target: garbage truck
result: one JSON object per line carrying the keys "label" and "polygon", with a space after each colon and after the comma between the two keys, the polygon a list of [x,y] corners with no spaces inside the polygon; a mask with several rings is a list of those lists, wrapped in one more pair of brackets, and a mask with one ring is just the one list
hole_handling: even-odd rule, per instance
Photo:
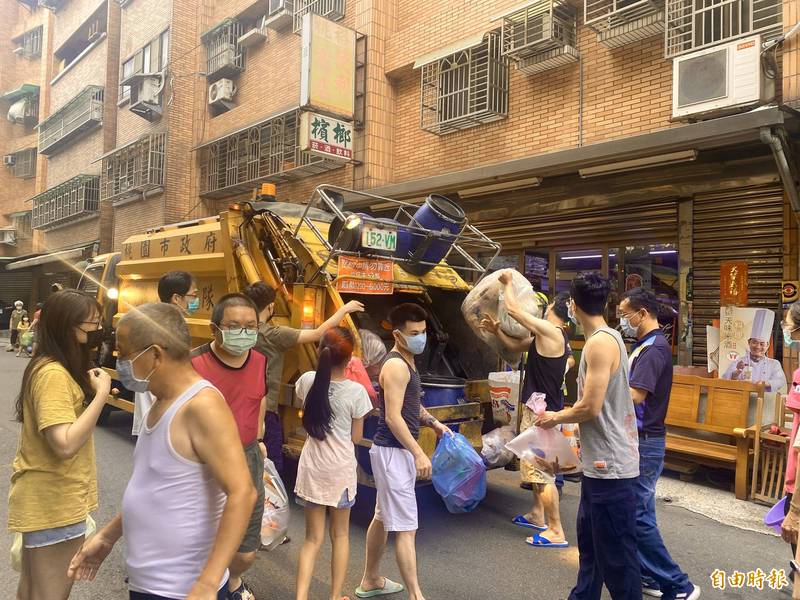
{"label": "garbage truck", "polygon": [[[467,437],[476,448],[480,448],[487,374],[497,366],[497,356],[478,341],[461,316],[461,305],[471,286],[499,253],[501,247],[471,225],[459,206],[444,196],[431,195],[418,205],[331,185],[319,185],[305,204],[276,202],[274,186],[264,185],[247,201],[235,202],[219,215],[155,228],[124,240],[121,253],[99,256],[92,260],[80,284],[83,289],[97,290],[107,331],[111,331],[121,315],[139,304],[158,301],[157,282],[164,273],[175,270],[189,271],[196,279],[201,308],[187,319],[193,343],[198,345],[211,340],[210,318],[215,302],[227,293],[238,292],[255,282],[264,282],[277,290],[274,323],[301,329],[315,329],[349,300],[356,299],[365,304],[365,312],[349,315],[341,325],[350,328],[356,341],[355,355],[360,356],[363,331],[373,332],[389,349],[393,337],[386,318],[391,307],[403,302],[417,302],[428,311],[428,347],[416,360],[424,388],[423,403],[436,418]],[[293,382],[305,371],[316,369],[316,348],[306,343],[285,354],[279,404],[284,436],[284,454],[298,458],[305,438],[301,422],[301,407],[293,393]],[[377,423],[377,410],[366,420],[363,447],[358,449],[361,481],[370,482],[369,460],[366,452]],[[102,347],[98,361],[114,375],[113,336]],[[431,456],[437,443],[432,431],[422,428],[420,445]],[[110,407],[130,411],[134,410],[130,393],[111,398]]]}

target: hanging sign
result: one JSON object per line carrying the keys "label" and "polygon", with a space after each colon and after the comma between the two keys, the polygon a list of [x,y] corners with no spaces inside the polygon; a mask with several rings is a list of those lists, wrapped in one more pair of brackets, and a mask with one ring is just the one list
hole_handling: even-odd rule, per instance
{"label": "hanging sign", "polygon": [[393,274],[394,262],[388,259],[381,259],[344,256],[338,256],[338,273],[336,281],[336,289],[341,293],[380,295],[390,295],[394,293],[393,282]]}
{"label": "hanging sign", "polygon": [[353,124],[312,112],[302,112],[300,120],[300,149],[325,158],[343,161],[352,160],[353,156],[352,148],[353,132]]}

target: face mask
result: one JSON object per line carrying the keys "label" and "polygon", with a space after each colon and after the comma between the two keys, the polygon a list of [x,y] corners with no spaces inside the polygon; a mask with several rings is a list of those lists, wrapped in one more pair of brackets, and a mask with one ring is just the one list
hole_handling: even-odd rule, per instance
{"label": "face mask", "polygon": [[795,340],[791,338],[792,332],[783,329],[784,346],[795,349],[800,348],[800,340]]}
{"label": "face mask", "polygon": [[397,331],[402,337],[409,352],[414,355],[418,355],[422,353],[426,347],[427,339],[426,333],[423,333],[411,336],[407,336],[401,332]]}
{"label": "face mask", "polygon": [[154,346],[150,346],[141,352],[133,359],[125,360],[117,360],[116,369],[119,380],[125,388],[135,393],[143,393],[148,391],[150,378],[155,370],[154,368],[145,379],[140,379],[135,376],[133,368],[133,362]]}
{"label": "face mask", "polygon": [[200,299],[196,297],[187,303],[187,307],[186,311],[188,315],[191,315],[198,311],[200,307]]}
{"label": "face mask", "polygon": [[568,317],[571,322],[577,326],[579,324],[576,318],[576,316],[572,307],[572,304],[568,304]]}
{"label": "face mask", "polygon": [[220,329],[223,339],[222,347],[228,352],[234,355],[239,356],[245,353],[255,346],[257,339],[257,331],[250,332],[246,331],[232,331]]}
{"label": "face mask", "polygon": [[104,333],[102,329],[98,329],[91,331],[83,331],[86,335],[87,339],[83,345],[90,349],[94,349],[99,347],[104,340]]}
{"label": "face mask", "polygon": [[638,337],[638,327],[636,327],[631,324],[629,319],[625,317],[620,317],[620,324],[623,331],[627,336],[632,337]]}

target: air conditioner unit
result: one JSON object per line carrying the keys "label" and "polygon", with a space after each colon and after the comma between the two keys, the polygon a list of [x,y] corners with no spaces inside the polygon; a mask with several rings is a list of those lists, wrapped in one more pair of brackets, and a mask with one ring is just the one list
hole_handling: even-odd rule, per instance
{"label": "air conditioner unit", "polygon": [[775,81],[765,76],[761,64],[761,39],[759,35],[730,42],[675,58],[673,62],[673,118],[704,117],[708,118],[757,106],[772,101],[775,96]]}
{"label": "air conditioner unit", "polygon": [[25,124],[35,117],[35,107],[32,100],[27,97],[16,101],[11,105],[7,114],[8,121],[18,124]]}
{"label": "air conditioner unit", "polygon": [[4,166],[9,167],[14,166],[15,162],[15,155],[11,154],[8,154],[3,156],[3,162]]}
{"label": "air conditioner unit", "polygon": [[13,229],[0,229],[0,244],[16,245],[16,231]]}
{"label": "air conditioner unit", "polygon": [[237,42],[240,47],[245,48],[251,48],[268,41],[268,37],[262,19],[262,25],[249,30],[238,38]]}
{"label": "air conditioner unit", "polygon": [[236,92],[236,88],[232,80],[223,78],[213,83],[209,86],[208,103],[216,106],[221,105],[225,106],[227,103],[231,103]]}
{"label": "air conditioner unit", "polygon": [[159,74],[152,74],[149,76],[144,76],[136,79],[131,88],[131,102],[129,110],[135,114],[144,118],[149,121],[153,121],[162,115],[162,109],[159,97],[163,89],[162,82],[163,75]]}

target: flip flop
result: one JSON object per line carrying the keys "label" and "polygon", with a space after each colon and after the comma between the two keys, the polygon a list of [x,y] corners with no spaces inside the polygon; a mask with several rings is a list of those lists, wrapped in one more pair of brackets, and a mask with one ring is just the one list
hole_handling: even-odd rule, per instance
{"label": "flip flop", "polygon": [[533,529],[540,532],[547,530],[547,526],[541,526],[530,522],[526,519],[524,515],[517,515],[512,521],[513,524],[526,528]]}
{"label": "flip flop", "polygon": [[544,537],[539,534],[533,536],[532,541],[525,540],[525,543],[529,545],[534,547],[553,548],[565,548],[569,547],[569,543],[567,541],[559,542],[552,542],[548,539]]}
{"label": "flip flop", "polygon": [[360,598],[368,598],[399,593],[405,590],[403,585],[392,581],[387,577],[385,577],[383,587],[369,590],[364,590],[360,585],[355,591],[356,596]]}

